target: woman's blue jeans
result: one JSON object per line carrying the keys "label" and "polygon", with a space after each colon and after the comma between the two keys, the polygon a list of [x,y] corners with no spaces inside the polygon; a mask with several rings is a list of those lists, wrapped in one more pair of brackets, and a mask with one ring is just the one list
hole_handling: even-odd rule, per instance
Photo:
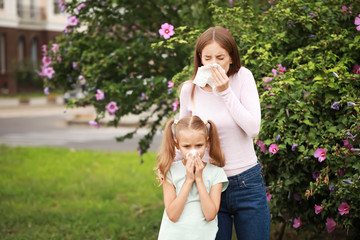
{"label": "woman's blue jeans", "polygon": [[238,240],[268,240],[270,233],[270,215],[269,208],[266,196],[266,191],[264,182],[262,176],[262,174],[259,163],[257,165],[245,171],[238,175],[229,177],[229,185],[226,191],[223,192],[221,196],[221,202],[218,217],[218,225],[219,229],[215,240],[231,240],[233,224],[234,224],[237,237]]}

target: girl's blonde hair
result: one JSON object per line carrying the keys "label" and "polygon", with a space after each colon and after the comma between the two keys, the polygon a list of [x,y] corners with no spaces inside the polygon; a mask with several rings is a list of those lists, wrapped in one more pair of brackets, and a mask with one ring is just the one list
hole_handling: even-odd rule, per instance
{"label": "girl's blonde hair", "polygon": [[[179,131],[186,129],[200,131],[206,136],[209,149],[209,155],[211,158],[210,164],[211,163],[222,168],[225,164],[225,158],[221,148],[220,141],[218,134],[217,129],[215,125],[212,121],[204,122],[200,117],[196,116],[192,116],[190,117],[185,117],[177,122],[171,120],[167,123],[165,128],[161,146],[160,150],[157,156],[157,166],[155,169],[157,172],[157,176],[160,182],[166,181],[166,176],[174,160],[175,156],[175,150],[176,142],[179,137]],[[209,123],[209,128],[206,127]]]}

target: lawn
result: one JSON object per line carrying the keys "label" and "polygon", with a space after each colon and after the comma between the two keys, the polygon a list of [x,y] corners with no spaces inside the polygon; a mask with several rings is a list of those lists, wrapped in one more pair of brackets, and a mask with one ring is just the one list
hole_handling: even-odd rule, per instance
{"label": "lawn", "polygon": [[157,184],[153,170],[155,163],[155,153],[146,154],[143,158],[145,163],[141,164],[137,153],[112,153],[93,151],[72,151],[68,149],[44,148],[15,148],[0,146],[0,239],[115,239],[156,239],[163,211],[162,190]]}
{"label": "lawn", "polygon": [[[32,240],[69,239],[80,240],[91,239],[102,240],[143,239],[150,240],[157,239],[158,232],[163,212],[162,188],[158,186],[153,169],[156,163],[155,153],[148,153],[143,156],[142,165],[137,152],[120,153],[95,151],[76,151],[68,149],[38,147],[40,148],[8,147],[0,144],[0,240]],[[303,232],[301,234],[287,226],[283,239],[301,240],[306,239],[332,239],[340,240],[345,239],[344,232],[316,234]],[[279,224],[272,224],[271,239],[278,239]]]}

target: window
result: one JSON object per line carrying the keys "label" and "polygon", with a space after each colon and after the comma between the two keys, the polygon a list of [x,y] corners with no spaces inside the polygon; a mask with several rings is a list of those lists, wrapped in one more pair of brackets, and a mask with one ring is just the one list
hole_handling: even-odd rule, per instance
{"label": "window", "polygon": [[6,38],[5,34],[2,34],[0,37],[0,72],[1,74],[5,74],[6,72]]}
{"label": "window", "polygon": [[54,12],[56,14],[60,14],[61,10],[59,4],[58,5],[58,0],[53,0]]}
{"label": "window", "polygon": [[35,18],[35,9],[34,0],[31,0],[30,3],[30,18],[33,19]]}
{"label": "window", "polygon": [[17,13],[19,17],[23,17],[24,15],[23,3],[22,0],[17,0]]}
{"label": "window", "polygon": [[31,62],[34,69],[36,69],[38,66],[38,41],[36,37],[34,38],[33,39],[31,45]]}
{"label": "window", "polygon": [[18,64],[19,68],[20,68],[24,67],[24,63],[25,49],[25,39],[23,36],[19,38],[18,45]]}

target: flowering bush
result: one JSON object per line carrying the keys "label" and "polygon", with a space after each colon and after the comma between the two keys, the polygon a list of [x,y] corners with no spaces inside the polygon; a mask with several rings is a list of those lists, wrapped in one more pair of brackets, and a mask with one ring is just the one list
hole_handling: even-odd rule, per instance
{"label": "flowering bush", "polygon": [[237,40],[243,64],[251,70],[257,80],[262,109],[262,127],[258,139],[257,153],[263,165],[264,177],[271,195],[270,205],[273,219],[278,219],[287,222],[295,228],[332,232],[336,227],[343,227],[355,236],[359,234],[356,226],[360,226],[360,196],[359,192],[360,148],[360,77],[358,69],[360,62],[360,32],[358,31],[360,6],[339,0],[325,1],[297,1],[270,1],[267,7],[259,12],[247,3],[241,2],[226,10],[213,6],[218,24],[228,27]]}
{"label": "flowering bush", "polygon": [[[325,231],[332,232],[336,227],[348,229],[354,238],[359,237],[360,213],[359,175],[360,165],[360,117],[359,113],[360,97],[360,32],[358,31],[360,6],[340,0],[320,1],[281,1],[271,0],[264,9],[257,8],[248,1],[231,1],[232,7],[220,7],[215,3],[211,6],[215,23],[229,29],[239,45],[242,64],[252,71],[257,81],[262,111],[262,127],[256,143],[257,154],[263,166],[264,178],[267,185],[267,194],[273,221],[280,220],[300,231],[304,229],[317,232]],[[183,74],[190,70],[185,68]],[[176,41],[177,35],[171,40]]]}
{"label": "flowering bush", "polygon": [[[143,115],[138,127],[150,126],[149,132],[139,143],[139,151],[140,155],[146,152],[156,131],[161,125],[162,121],[177,110],[176,89],[178,85],[168,85],[168,81],[187,64],[192,46],[187,46],[176,49],[176,42],[173,49],[159,49],[155,52],[151,47],[151,43],[155,43],[163,40],[168,42],[177,33],[176,26],[187,25],[202,27],[205,20],[210,19],[208,9],[203,7],[201,2],[196,1],[170,0],[144,1],[112,0],[91,1],[83,0],[58,0],[61,11],[65,11],[69,16],[63,35],[43,48],[43,62],[39,75],[43,78],[47,95],[56,89],[71,90],[79,87],[88,94],[82,100],[73,100],[68,103],[68,107],[93,105],[97,112],[97,117],[89,122],[90,126],[98,127],[101,119],[108,113],[112,118],[111,125],[117,126],[121,118],[128,114]],[[118,138],[119,141],[130,138],[135,134],[136,130]],[[150,117],[153,121],[149,122]]]}

